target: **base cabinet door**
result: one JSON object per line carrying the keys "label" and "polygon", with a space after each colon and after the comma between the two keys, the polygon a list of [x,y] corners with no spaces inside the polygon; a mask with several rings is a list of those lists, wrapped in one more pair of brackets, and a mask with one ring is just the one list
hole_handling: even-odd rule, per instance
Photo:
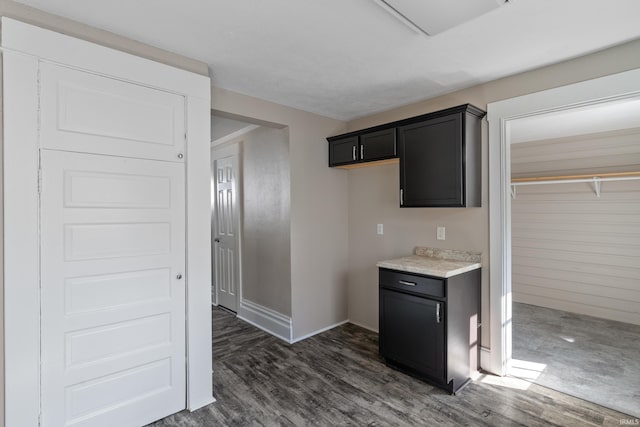
{"label": "base cabinet door", "polygon": [[444,329],[443,302],[380,288],[380,351],[382,356],[388,359],[430,376],[437,381],[444,381],[445,368],[444,357],[445,348],[444,343]]}

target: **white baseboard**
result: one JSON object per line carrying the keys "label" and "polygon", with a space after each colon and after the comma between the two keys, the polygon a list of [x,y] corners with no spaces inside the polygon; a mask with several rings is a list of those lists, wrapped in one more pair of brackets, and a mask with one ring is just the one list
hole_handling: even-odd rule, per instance
{"label": "white baseboard", "polygon": [[246,299],[241,299],[237,313],[237,317],[289,343],[291,342],[292,330],[292,325],[291,318],[276,311],[260,305]]}
{"label": "white baseboard", "polygon": [[187,409],[191,412],[192,412],[203,407],[216,402],[216,400],[213,396],[203,401],[200,401],[196,403],[190,403],[188,408]]}
{"label": "white baseboard", "polygon": [[294,338],[289,342],[292,344],[313,336],[329,330],[349,322],[349,320],[346,320],[342,321],[318,330],[312,332],[299,337]]}

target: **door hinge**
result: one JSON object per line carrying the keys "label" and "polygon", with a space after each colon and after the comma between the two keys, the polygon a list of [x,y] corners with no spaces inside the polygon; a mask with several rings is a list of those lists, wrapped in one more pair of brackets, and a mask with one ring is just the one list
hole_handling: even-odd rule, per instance
{"label": "door hinge", "polygon": [[38,168],[37,184],[37,188],[38,194],[41,194],[42,190],[42,169],[40,168]]}
{"label": "door hinge", "polygon": [[42,424],[42,415],[40,412],[38,415],[38,426],[41,426]]}

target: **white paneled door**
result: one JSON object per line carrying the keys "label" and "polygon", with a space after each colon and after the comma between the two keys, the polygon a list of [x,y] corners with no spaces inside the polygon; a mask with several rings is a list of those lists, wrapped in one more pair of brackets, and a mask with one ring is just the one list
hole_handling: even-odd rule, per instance
{"label": "white paneled door", "polygon": [[42,426],[140,426],[185,408],[185,206],[184,163],[168,162],[42,149],[41,154],[42,181],[41,194],[41,340]]}
{"label": "white paneled door", "polygon": [[195,410],[213,402],[211,365],[210,124],[210,78],[28,24],[1,17],[2,136],[3,206],[4,382],[4,423],[9,427],[36,426],[141,426],[183,409]]}
{"label": "white paneled door", "polygon": [[218,304],[237,313],[239,273],[238,232],[239,225],[236,195],[236,174],[234,156],[230,156],[214,160],[215,200],[214,213],[215,223],[213,228],[214,232],[214,267]]}

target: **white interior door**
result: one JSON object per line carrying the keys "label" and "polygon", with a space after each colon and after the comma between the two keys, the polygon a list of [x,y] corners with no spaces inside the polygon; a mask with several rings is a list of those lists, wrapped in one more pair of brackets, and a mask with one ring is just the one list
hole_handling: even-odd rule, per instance
{"label": "white interior door", "polygon": [[185,408],[185,277],[185,213],[184,164],[179,163],[49,150],[41,150],[42,183],[41,198],[41,230],[42,426],[140,426]]}
{"label": "white interior door", "polygon": [[214,160],[214,174],[215,196],[214,216],[215,220],[214,231],[214,274],[216,286],[218,304],[237,313],[238,299],[239,267],[238,236],[239,222],[239,213],[237,203],[237,156],[230,156]]}

